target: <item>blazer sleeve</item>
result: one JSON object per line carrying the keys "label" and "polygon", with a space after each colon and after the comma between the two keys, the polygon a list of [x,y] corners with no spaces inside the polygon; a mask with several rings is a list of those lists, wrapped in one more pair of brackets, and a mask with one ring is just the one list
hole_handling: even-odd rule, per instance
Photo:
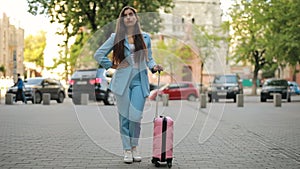
{"label": "blazer sleeve", "polygon": [[94,55],[95,60],[103,67],[106,69],[109,69],[113,65],[111,60],[107,57],[110,52],[112,51],[114,44],[114,40],[115,34],[113,33],[96,51]]}
{"label": "blazer sleeve", "polygon": [[150,70],[154,73],[152,70],[153,70],[153,68],[156,64],[156,63],[153,58],[152,55],[151,39],[149,35],[147,34],[143,35],[146,36],[147,41],[146,42],[148,53],[148,58],[147,65]]}

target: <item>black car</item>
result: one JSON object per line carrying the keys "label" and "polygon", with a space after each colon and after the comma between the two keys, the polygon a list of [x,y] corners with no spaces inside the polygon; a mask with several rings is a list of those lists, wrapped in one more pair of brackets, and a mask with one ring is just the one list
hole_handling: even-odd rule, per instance
{"label": "black car", "polygon": [[208,94],[209,102],[212,102],[214,98],[216,102],[217,100],[218,102],[219,98],[228,99],[233,99],[235,103],[236,101],[236,95],[238,94],[242,94],[243,92],[243,88],[242,84],[238,75],[234,74],[227,74],[223,75],[216,75],[212,83],[208,89]]}
{"label": "black car", "polygon": [[292,101],[291,100],[291,93],[289,85],[287,80],[283,79],[271,78],[273,79],[269,79],[265,80],[264,84],[263,84],[261,92],[260,97],[261,102],[266,102],[268,98],[269,99],[273,99],[273,95],[277,93],[281,94],[282,99],[287,99],[288,102]]}
{"label": "black car", "polygon": [[69,81],[68,96],[73,99],[72,100],[74,104],[80,104],[81,102],[81,94],[89,94],[89,100],[102,101],[103,101],[105,105],[114,105],[115,103],[115,98],[113,94],[109,89],[109,79],[111,79],[107,76],[107,72],[104,68],[100,68],[98,69],[94,69],[76,70]]}
{"label": "black car", "polygon": [[[25,91],[24,89],[26,100],[28,101],[32,101],[32,103],[38,103],[38,104],[42,102],[42,95],[45,93],[49,93],[51,96],[50,100],[56,100],[58,104],[59,103],[63,103],[65,96],[65,90],[64,86],[60,83],[60,81],[55,79],[49,78],[40,77],[37,77],[33,78],[29,78],[25,80],[24,79]],[[16,94],[17,92],[17,86],[12,86],[12,87],[8,89],[7,93],[11,93]]]}

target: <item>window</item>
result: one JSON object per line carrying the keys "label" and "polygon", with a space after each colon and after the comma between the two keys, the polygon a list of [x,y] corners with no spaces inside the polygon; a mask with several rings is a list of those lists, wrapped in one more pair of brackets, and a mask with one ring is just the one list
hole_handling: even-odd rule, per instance
{"label": "window", "polygon": [[237,82],[237,77],[235,76],[216,76],[214,80],[214,83],[220,84],[227,83],[237,83],[238,81]]}
{"label": "window", "polygon": [[179,88],[178,84],[170,84],[168,88],[170,89],[174,89]]}
{"label": "window", "polygon": [[190,86],[187,84],[181,84],[180,83],[179,88],[188,88]]}

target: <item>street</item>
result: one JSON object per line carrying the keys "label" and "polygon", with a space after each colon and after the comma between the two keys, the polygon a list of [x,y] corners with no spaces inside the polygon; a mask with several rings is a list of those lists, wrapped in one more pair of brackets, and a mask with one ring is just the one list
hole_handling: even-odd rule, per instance
{"label": "street", "polygon": [[[169,107],[163,107],[161,101],[158,106],[159,114],[167,115],[173,118],[175,122],[174,129],[174,151],[173,168],[189,169],[194,168],[217,168],[221,169],[225,168],[232,169],[238,168],[249,169],[257,168],[300,169],[300,96],[293,96],[290,104],[283,99],[281,107],[275,107],[272,101],[261,103],[258,96],[244,96],[244,107],[239,107],[230,100],[221,100],[216,103],[207,103],[207,108],[200,108],[200,102],[178,101],[169,101]],[[121,141],[118,130],[118,117],[115,106],[106,106],[102,103],[90,103],[86,105],[74,105],[68,97],[62,105],[52,101],[50,105],[36,104],[23,104],[19,102],[12,105],[5,105],[2,100],[0,107],[0,169],[17,168],[72,168],[156,168],[151,164],[153,120],[155,112],[155,102],[147,100],[145,108],[139,148],[143,157],[142,163],[123,164]]]}

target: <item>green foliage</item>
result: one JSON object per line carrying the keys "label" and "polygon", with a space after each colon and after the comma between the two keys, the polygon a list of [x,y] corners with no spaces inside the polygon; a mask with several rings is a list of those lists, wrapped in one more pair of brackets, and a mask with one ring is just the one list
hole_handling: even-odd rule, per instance
{"label": "green foliage", "polygon": [[[234,32],[232,36],[232,46],[235,46],[233,58],[237,62],[246,62],[256,66],[260,69],[263,68],[263,63],[287,65],[287,64],[296,65],[300,60],[300,31],[299,27],[300,21],[300,1],[296,0],[242,0],[241,3],[236,3],[232,9],[231,13],[232,21],[231,25]],[[259,58],[255,58],[254,52],[258,52],[261,54]]]}
{"label": "green foliage", "polygon": [[[133,7],[137,9],[139,13],[154,12],[158,12],[158,9],[163,9],[168,13],[172,7],[173,8],[173,0],[163,0],[145,1],[127,0],[123,1],[115,0],[77,0],[73,1],[61,0],[26,0],[29,4],[29,12],[34,15],[41,14],[45,14],[50,17],[52,22],[56,22],[61,23],[66,26],[70,24],[72,27],[72,34],[76,35],[81,27],[85,26],[86,27],[93,32],[95,32],[100,28],[110,22],[117,19],[119,13],[123,7],[128,5]],[[152,27],[156,25],[157,17],[159,15],[149,15],[147,21],[153,22]]]}
{"label": "green foliage", "polygon": [[[202,61],[202,62],[206,62],[207,59],[211,57],[211,55],[213,52],[213,48],[218,47],[219,47],[218,43],[224,38],[215,34],[209,34],[208,32],[203,26],[193,25],[193,34],[192,36],[195,43],[195,45],[199,53],[199,56]],[[224,28],[220,30],[227,30]]]}
{"label": "green foliage", "polygon": [[[56,22],[62,24],[64,28],[57,34],[67,37],[66,38],[65,42],[68,42],[71,37],[79,35],[78,36],[75,43],[70,51],[66,46],[66,43],[61,46],[65,46],[65,53],[60,59],[55,61],[57,64],[70,64],[72,71],[75,67],[74,66],[84,67],[87,63],[91,61],[91,54],[111,33],[115,28],[114,24],[121,10],[125,6],[133,6],[140,14],[142,30],[151,33],[159,31],[161,19],[157,13],[159,9],[164,9],[165,12],[170,12],[174,5],[172,0],[156,0],[152,1],[132,0],[78,0],[71,1],[65,0],[27,0],[29,8],[29,12],[34,15],[43,14],[51,18],[51,22]],[[86,38],[92,35],[96,36],[100,33],[102,35],[98,37],[92,37],[88,40]],[[88,33],[81,35],[83,29]],[[104,31],[101,28],[106,27]],[[70,53],[70,58],[67,57]]]}
{"label": "green foliage", "polygon": [[253,0],[249,1],[243,0],[239,3],[235,4],[230,14],[232,19],[231,25],[233,32],[231,41],[233,46],[237,46],[234,49],[234,54],[231,59],[235,60],[237,62],[247,62],[252,64],[256,64],[256,60],[253,56],[253,52],[257,51],[260,52],[265,49],[265,37],[264,39],[266,25],[264,24],[265,22],[263,19],[263,13],[264,5],[266,5],[264,1],[258,0]]}
{"label": "green foliage", "polygon": [[152,47],[153,55],[155,59],[158,64],[165,65],[165,69],[169,71],[163,71],[162,74],[166,74],[164,73],[170,72],[170,76],[171,82],[173,79],[173,75],[175,74],[179,74],[182,72],[182,68],[183,64],[189,61],[190,60],[185,60],[186,57],[191,58],[192,54],[191,50],[187,50],[190,48],[186,48],[187,46],[182,43],[182,42],[175,39],[170,39],[165,37],[164,40],[160,40],[155,43],[153,43]]}
{"label": "green foliage", "polygon": [[29,36],[25,38],[24,53],[24,61],[28,62],[32,62],[36,64],[37,66],[44,67],[44,50],[46,46],[46,34],[44,31],[40,31],[38,34],[34,35],[29,35]]}
{"label": "green foliage", "polygon": [[[214,59],[213,55],[214,56],[216,56],[215,50],[214,49],[219,47],[220,42],[223,41],[227,42],[226,35],[228,34],[229,30],[229,24],[228,22],[224,22],[219,29],[215,29],[213,33],[208,33],[208,29],[207,31],[204,26],[193,25],[192,29],[193,34],[192,34],[194,45],[194,49],[195,47],[194,51],[198,56],[201,59],[200,80],[201,85],[203,82],[203,74],[204,66],[206,63],[208,59]],[[202,92],[202,88],[201,86],[200,92]]]}
{"label": "green foliage", "polygon": [[287,65],[295,66],[296,64],[300,62],[300,31],[299,27],[300,23],[300,0],[242,0],[236,2],[230,14],[232,18],[232,22],[231,24],[233,31],[231,42],[234,47],[232,59],[237,62],[250,63],[254,66],[253,77],[253,81],[255,81],[258,75],[258,71],[262,69],[266,71],[268,76],[274,73],[269,71],[274,71],[279,67],[283,67]]}
{"label": "green foliage", "polygon": [[300,23],[300,0],[272,0],[269,5],[266,9],[266,17],[268,21],[267,23],[268,27],[266,30],[266,38],[268,42],[267,46],[268,50],[267,54],[271,57],[274,57],[277,61],[277,63],[285,64],[289,64],[293,66],[300,62],[300,31],[299,27]]}

